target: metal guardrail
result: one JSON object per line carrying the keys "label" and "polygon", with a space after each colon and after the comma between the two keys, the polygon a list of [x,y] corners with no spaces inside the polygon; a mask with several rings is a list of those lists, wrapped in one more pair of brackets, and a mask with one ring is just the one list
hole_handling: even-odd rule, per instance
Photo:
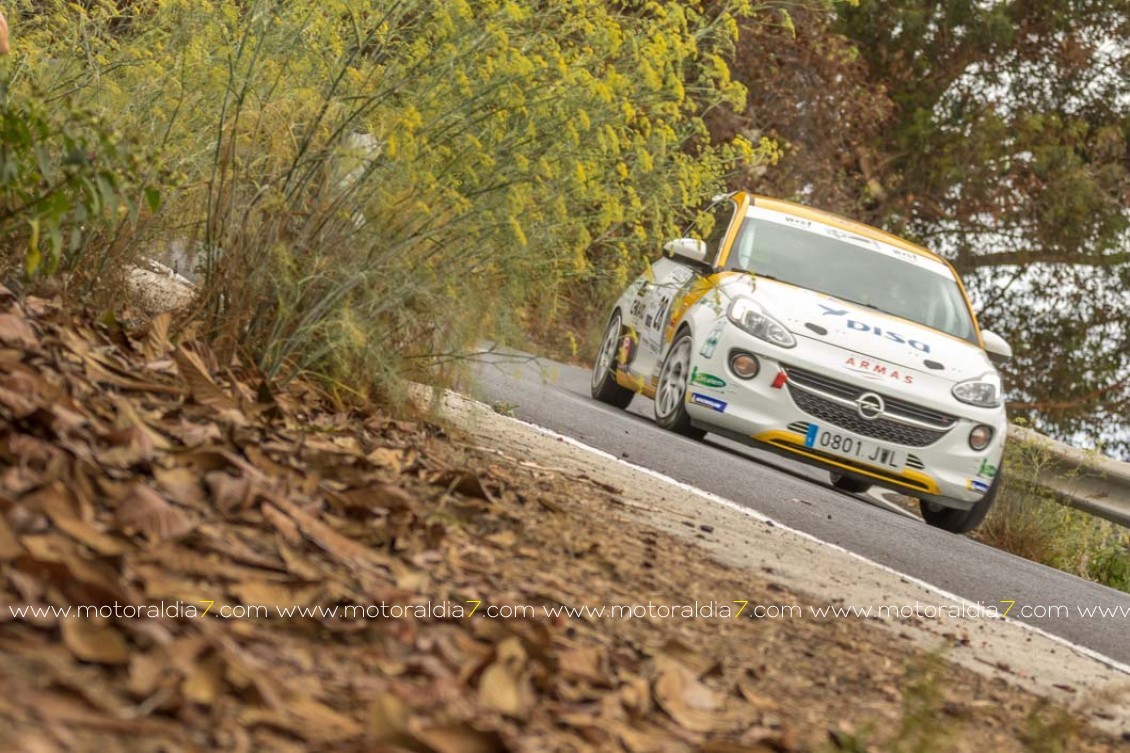
{"label": "metal guardrail", "polygon": [[1130,463],[1121,462],[1093,453],[1085,452],[1026,428],[1011,425],[1009,432],[1010,440],[1024,443],[1039,450],[1047,462],[1039,464],[1035,485],[1050,492],[1063,503],[1121,525],[1130,527]]}

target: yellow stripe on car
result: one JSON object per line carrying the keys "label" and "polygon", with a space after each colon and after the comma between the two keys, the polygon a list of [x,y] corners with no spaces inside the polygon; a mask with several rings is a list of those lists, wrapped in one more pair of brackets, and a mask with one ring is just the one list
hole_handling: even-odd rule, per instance
{"label": "yellow stripe on car", "polygon": [[719,286],[726,280],[735,276],[739,276],[744,273],[732,271],[722,271],[699,279],[694,282],[684,296],[672,305],[672,313],[665,334],[665,340],[668,342],[672,341],[678,328],[689,309],[713,289]]}
{"label": "yellow stripe on car", "polygon": [[750,204],[751,196],[748,192],[738,192],[731,197],[737,205],[735,215],[728,233],[722,243],[716,264],[716,268],[724,268],[728,261],[731,250]]}
{"label": "yellow stripe on car", "polygon": [[757,440],[819,462],[824,467],[832,466],[874,479],[901,484],[910,490],[936,495],[941,493],[936,481],[926,474],[912,470],[904,470],[899,474],[878,470],[866,465],[858,464],[824,453],[817,452],[805,446],[803,436],[793,432],[777,430],[760,433],[752,438]]}

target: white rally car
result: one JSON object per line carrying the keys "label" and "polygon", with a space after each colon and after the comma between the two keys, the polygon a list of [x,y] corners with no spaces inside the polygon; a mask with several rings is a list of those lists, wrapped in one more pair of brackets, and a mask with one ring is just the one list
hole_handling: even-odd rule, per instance
{"label": "white rally car", "polygon": [[872,227],[795,204],[741,192],[717,198],[685,237],[666,244],[665,255],[634,281],[615,304],[592,375],[594,398],[624,408],[637,392],[653,399],[659,425],[695,439],[710,431],[825,468],[838,489],[860,493],[875,484],[918,498],[927,523],[957,533],[979,526],[997,494],[1007,424],[997,363],[1012,356],[1001,337],[979,328],[961,282],[949,264],[932,252]]}

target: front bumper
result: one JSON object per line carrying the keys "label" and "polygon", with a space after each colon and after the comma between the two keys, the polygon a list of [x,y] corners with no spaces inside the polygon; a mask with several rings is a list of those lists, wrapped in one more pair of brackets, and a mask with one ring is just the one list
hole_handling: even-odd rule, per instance
{"label": "front bumper", "polygon": [[[913,372],[916,384],[879,385],[858,380],[838,367],[851,352],[799,336],[796,348],[782,349],[759,340],[730,325],[724,325],[713,347],[696,347],[691,364],[698,372],[717,377],[710,386],[699,383],[688,387],[686,410],[695,426],[829,470],[858,478],[913,496],[960,509],[969,509],[985,495],[1001,461],[1007,425],[1003,409],[981,409],[960,404],[949,396],[949,383],[932,375]],[[877,439],[874,428],[849,419],[840,406],[780,377],[790,369],[795,374],[821,375],[890,397],[893,402],[950,415],[955,420],[949,428],[932,432],[917,430],[887,432]],[[906,456],[906,465],[897,471],[806,446],[806,434],[813,423],[841,434],[897,450]],[[741,380],[728,368],[729,354],[736,349],[756,355],[762,367],[752,380]],[[994,438],[987,449],[975,452],[968,444],[969,431],[981,423],[994,427]],[[872,432],[861,434],[856,428]]]}

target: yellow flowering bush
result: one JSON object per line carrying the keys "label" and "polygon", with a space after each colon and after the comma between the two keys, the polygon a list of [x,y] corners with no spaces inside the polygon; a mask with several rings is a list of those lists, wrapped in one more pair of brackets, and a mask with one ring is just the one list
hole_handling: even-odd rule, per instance
{"label": "yellow flowering bush", "polygon": [[184,241],[196,252],[204,294],[201,309],[221,346],[246,348],[274,375],[314,369],[342,383],[391,382],[411,365],[427,366],[466,349],[477,338],[535,324],[540,330],[569,313],[564,294],[580,289],[598,297],[625,283],[698,204],[723,187],[727,173],[774,157],[774,143],[712,143],[701,116],[710,108],[745,97],[724,63],[736,38],[737,18],[751,13],[745,0],[666,2],[571,0],[549,4],[523,0],[125,0],[76,4],[65,0],[15,0],[11,14],[18,40],[8,76],[23,96],[56,97],[100,113],[147,148],[154,171],[139,176],[140,184],[160,178],[162,205],[132,229],[136,248]]}

